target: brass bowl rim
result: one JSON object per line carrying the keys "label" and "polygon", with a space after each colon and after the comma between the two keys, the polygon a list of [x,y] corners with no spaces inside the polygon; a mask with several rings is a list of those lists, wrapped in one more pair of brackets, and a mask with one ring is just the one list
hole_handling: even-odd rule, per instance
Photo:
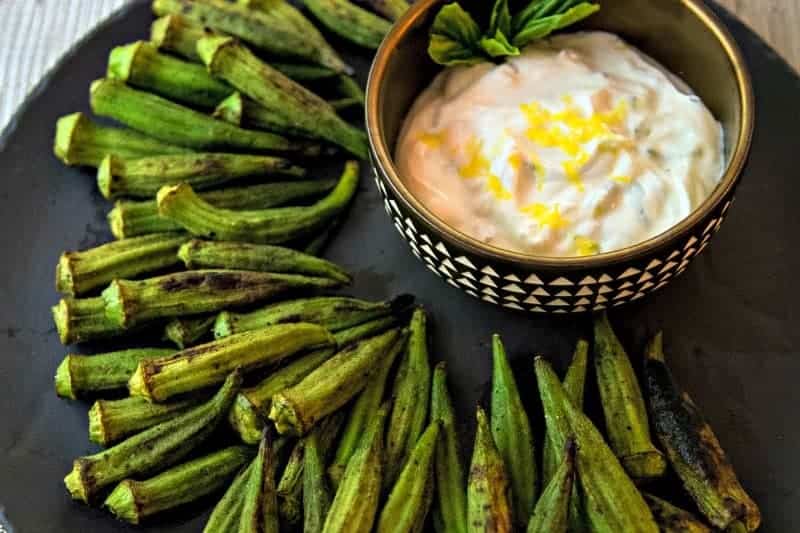
{"label": "brass bowl rim", "polygon": [[738,181],[745,166],[751,145],[755,119],[754,98],[750,74],[740,49],[724,23],[699,0],[679,0],[684,7],[697,18],[712,33],[723,48],[729,61],[733,67],[740,94],[741,124],[729,163],[720,181],[712,193],[686,217],[665,231],[646,240],[627,247],[590,256],[557,257],[521,253],[487,244],[450,226],[426,207],[410,192],[397,172],[391,152],[386,144],[380,117],[381,101],[379,87],[383,82],[390,55],[410,30],[433,7],[444,0],[418,0],[394,25],[375,55],[367,81],[365,110],[367,131],[374,165],[385,176],[391,189],[407,208],[433,228],[471,253],[501,261],[510,261],[531,267],[597,268],[644,257],[688,231],[716,209],[723,199],[727,197]]}

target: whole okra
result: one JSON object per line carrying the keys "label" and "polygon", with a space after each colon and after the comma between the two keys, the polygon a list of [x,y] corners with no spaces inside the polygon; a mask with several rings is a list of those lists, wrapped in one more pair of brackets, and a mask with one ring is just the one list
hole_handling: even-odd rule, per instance
{"label": "whole okra", "polygon": [[54,143],[54,154],[67,165],[81,165],[97,167],[106,155],[113,154],[129,159],[159,155],[172,155],[192,152],[188,148],[172,145],[127,129],[110,127],[97,124],[82,113],[78,112],[60,117],[56,124],[56,131]]}
{"label": "whole okra", "polygon": [[380,365],[381,360],[398,339],[400,332],[395,329],[344,348],[313,371],[298,383],[273,396],[269,416],[281,434],[304,435],[318,421],[341,407],[363,390],[367,383],[366,377],[370,376]]}
{"label": "whole okra", "polygon": [[191,238],[184,233],[174,232],[154,234],[115,241],[82,251],[63,252],[56,269],[56,290],[73,296],[82,294],[106,285],[114,279],[136,277],[143,274],[166,269],[180,263],[177,253],[181,245]]}
{"label": "whole okra", "polygon": [[[269,208],[317,197],[331,190],[336,184],[335,180],[316,180],[308,180],[266,183],[241,187],[234,187],[198,193],[199,197],[215,207],[240,210]],[[158,203],[154,199],[145,201],[118,200],[107,216],[112,234],[118,239],[127,238],[152,233],[180,231],[184,228],[177,223],[158,214]]]}
{"label": "whole okra", "polygon": [[201,397],[163,404],[154,404],[142,398],[136,397],[130,397],[117,400],[98,400],[93,404],[88,413],[89,424],[89,440],[106,447],[142,430],[172,419],[184,413],[198,404],[203,398]]}
{"label": "whole okra", "polygon": [[512,517],[511,487],[506,467],[494,442],[490,428],[488,418],[482,408],[477,408],[477,426],[474,447],[467,488],[468,527],[470,532],[510,533],[513,527]]}
{"label": "whole okra", "polygon": [[120,443],[97,454],[76,459],[73,468],[64,480],[71,497],[89,503],[95,500],[99,492],[105,487],[131,476],[140,476],[166,468],[178,462],[210,436],[231,405],[241,383],[241,375],[234,371],[211,400],[171,420],[164,422],[131,437]]}
{"label": "whole okra", "polygon": [[527,527],[527,533],[568,533],[568,517],[570,500],[572,496],[573,483],[575,476],[574,451],[574,444],[573,440],[568,440],[563,460],[550,481],[545,488],[536,505]]}
{"label": "whole okra", "polygon": [[219,268],[249,270],[267,272],[303,274],[330,278],[343,283],[350,283],[351,278],[345,270],[332,262],[284,247],[236,242],[208,241],[194,239],[181,246],[177,254],[187,268]]}
{"label": "whole okra", "polygon": [[662,476],[667,468],[666,460],[661,452],[652,443],[645,404],[638,381],[627,354],[613,331],[607,315],[604,313],[595,317],[594,324],[595,343],[594,360],[598,386],[605,418],[606,431],[611,447],[631,477],[640,480],[648,480]]}
{"label": "whole okra", "polygon": [[337,287],[340,283],[330,279],[287,274],[277,274],[232,270],[194,270],[135,281],[115,279],[102,293],[106,315],[112,322],[123,328],[160,318],[170,318],[215,312],[224,308],[257,303],[293,290],[312,289],[327,289]]}
{"label": "whole okra", "polygon": [[682,392],[676,384],[665,360],[662,334],[658,333],[646,348],[645,379],[654,431],[675,471],[699,509],[712,525],[720,529],[755,531],[760,526],[761,514],[757,505],[742,487],[732,466],[713,431],[686,392]]}
{"label": "whole okra", "polygon": [[703,523],[691,513],[675,506],[668,502],[651,494],[643,493],[643,496],[650,507],[662,533],[711,533],[711,529]]}
{"label": "whole okra", "polygon": [[300,323],[281,325],[236,335],[184,350],[167,357],[142,361],[129,381],[129,389],[132,396],[141,396],[155,402],[161,402],[179,394],[201,389],[220,382],[232,370],[238,368],[245,372],[276,363],[304,350],[329,346],[334,342],[330,333],[320,326]]}
{"label": "whole okra", "polygon": [[387,464],[384,479],[384,488],[389,489],[395,481],[424,430],[427,421],[431,374],[428,350],[427,318],[423,308],[417,308],[413,312],[409,327],[410,333],[406,352],[399,366],[392,389],[393,405],[387,426],[386,445],[386,458]]}
{"label": "whole okra", "polygon": [[491,401],[491,426],[494,442],[506,466],[512,489],[512,501],[514,522],[520,525],[527,524],[536,503],[538,481],[534,440],[529,420],[518,391],[517,385],[506,355],[505,350],[499,335],[494,334],[492,340],[493,367]]}
{"label": "whole okra", "polygon": [[148,517],[196,500],[204,496],[215,492],[224,487],[230,480],[253,456],[252,450],[244,446],[232,446],[172,468],[152,478],[142,481],[127,479],[118,484],[104,502],[104,506],[110,510],[117,518],[133,524],[138,524]]}
{"label": "whole okra", "polygon": [[104,299],[100,297],[93,298],[64,298],[56,305],[51,308],[52,314],[61,342],[65,345],[92,340],[117,336],[125,333],[125,328],[121,327],[118,322],[106,316]]}
{"label": "whole okra", "polygon": [[320,97],[285,76],[262,61],[246,48],[231,38],[219,37],[207,37],[200,40],[197,45],[199,54],[213,75],[222,79],[270,112],[274,114],[273,121],[279,121],[294,132],[303,131],[310,136],[324,139],[343,148],[359,158],[366,159],[369,150],[364,132],[346,122],[338,116],[333,108]]}
{"label": "whole okra", "polygon": [[391,27],[391,23],[358,6],[347,0],[304,0],[304,4],[319,21],[328,29],[343,38],[361,46],[374,50],[378,48]]}
{"label": "whole okra", "polygon": [[273,208],[260,210],[238,211],[218,208],[201,199],[189,185],[184,184],[162,188],[158,193],[157,200],[160,214],[178,223],[193,235],[219,240],[252,242],[259,244],[281,244],[299,239],[320,230],[348,206],[357,189],[358,179],[358,163],[351,161],[346,164],[338,184],[328,195],[310,206]]}
{"label": "whole okra", "polygon": [[196,345],[200,341],[211,336],[216,315],[192,317],[182,317],[174,318],[165,325],[164,330],[164,338],[171,341],[180,349],[184,349]]}
{"label": "whole okra", "polygon": [[199,190],[217,187],[241,178],[268,175],[298,178],[305,176],[306,170],[283,158],[267,156],[219,153],[197,153],[191,154],[157,156],[132,160],[125,160],[113,155],[107,156],[98,167],[97,178],[98,189],[105,198],[114,199],[124,196],[151,198],[164,186],[185,183]]}
{"label": "whole okra", "polygon": [[92,393],[120,389],[124,389],[128,381],[135,371],[140,361],[168,356],[176,352],[172,349],[156,348],[137,348],[92,355],[68,354],[56,369],[55,384],[56,393],[61,397],[74,399]]}
{"label": "whole okra", "polygon": [[372,8],[372,9],[390,20],[395,21],[399,19],[410,7],[409,3],[405,0],[359,0],[359,3],[364,4]]}
{"label": "whole okra", "polygon": [[257,456],[249,473],[248,479],[244,489],[242,507],[237,533],[280,533],[280,528],[275,480],[278,458],[271,436],[268,431],[265,431],[260,444]]}

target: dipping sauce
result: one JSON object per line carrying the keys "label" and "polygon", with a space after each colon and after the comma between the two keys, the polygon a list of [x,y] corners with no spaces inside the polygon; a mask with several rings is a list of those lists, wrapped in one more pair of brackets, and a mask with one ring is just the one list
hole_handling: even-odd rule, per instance
{"label": "dipping sauce", "polygon": [[521,54],[500,65],[490,64],[446,68],[418,98],[407,117],[397,145],[395,161],[401,175],[415,197],[449,225],[488,244],[523,253],[546,256],[582,256],[611,251],[633,245],[661,233],[689,215],[713,190],[724,172],[722,128],[702,102],[679,79],[615,35],[603,32],[586,32],[559,35],[527,47]]}

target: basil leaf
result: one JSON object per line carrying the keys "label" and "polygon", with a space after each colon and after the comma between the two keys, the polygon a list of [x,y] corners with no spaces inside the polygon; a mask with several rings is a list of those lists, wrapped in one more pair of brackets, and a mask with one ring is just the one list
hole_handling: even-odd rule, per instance
{"label": "basil leaf", "polygon": [[520,54],[519,48],[511,44],[503,32],[497,31],[493,37],[483,37],[480,41],[481,48],[493,58],[509,56],[516,56]]}
{"label": "basil leaf", "polygon": [[512,35],[512,21],[508,4],[508,0],[496,0],[492,10],[490,21],[489,29],[487,33],[487,38],[500,32],[506,36]]}
{"label": "basil leaf", "polygon": [[480,45],[481,30],[470,14],[463,10],[458,3],[454,2],[442,7],[433,22],[428,50],[429,55],[436,63],[447,66],[456,65],[471,65],[486,61]]}
{"label": "basil leaf", "polygon": [[557,30],[573,24],[593,14],[600,9],[599,5],[586,2],[583,2],[570,8],[565,12],[536,19],[536,18],[529,20],[523,27],[519,28],[512,41],[514,46],[521,48],[533,41],[544,37]]}

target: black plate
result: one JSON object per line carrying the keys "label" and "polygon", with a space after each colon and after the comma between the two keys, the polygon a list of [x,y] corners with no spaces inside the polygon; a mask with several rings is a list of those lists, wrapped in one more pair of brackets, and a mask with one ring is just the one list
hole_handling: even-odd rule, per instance
{"label": "black plate", "polygon": [[[751,162],[732,212],[712,246],[680,278],[653,297],[614,313],[612,318],[633,354],[638,355],[647,335],[664,327],[673,369],[710,420],[745,485],[763,508],[765,532],[796,531],[800,522],[799,471],[800,430],[797,421],[800,331],[789,325],[797,324],[800,218],[797,143],[800,120],[800,79],[756,36],[729,15],[722,13],[744,50],[752,70],[758,103],[757,128]],[[73,50],[39,85],[0,140],[0,249],[3,255],[0,264],[0,505],[17,532],[123,531],[132,529],[105,514],[70,501],[62,482],[74,457],[93,452],[86,435],[86,404],[59,400],[53,392],[52,375],[67,349],[59,343],[48,309],[59,298],[53,288],[54,267],[61,250],[85,248],[110,239],[104,217],[110,206],[95,192],[92,174],[63,166],[51,153],[54,122],[60,115],[87,108],[89,82],[103,74],[108,53],[113,46],[144,37],[152,18],[146,5],[138,4],[119,13]],[[454,397],[471,440],[473,406],[485,395],[490,369],[487,344],[493,331],[503,335],[525,393],[538,436],[543,432],[531,362],[533,353],[546,354],[563,370],[578,334],[589,335],[589,319],[556,319],[518,314],[480,303],[431,275],[409,252],[387,218],[372,181],[365,170],[358,201],[327,255],[355,272],[354,294],[377,299],[407,291],[416,294],[434,316],[434,358],[448,360]],[[204,506],[179,512],[151,524],[143,530],[200,531],[210,502]],[[365,75],[367,59],[358,64]],[[594,390],[587,401],[596,405]]]}

